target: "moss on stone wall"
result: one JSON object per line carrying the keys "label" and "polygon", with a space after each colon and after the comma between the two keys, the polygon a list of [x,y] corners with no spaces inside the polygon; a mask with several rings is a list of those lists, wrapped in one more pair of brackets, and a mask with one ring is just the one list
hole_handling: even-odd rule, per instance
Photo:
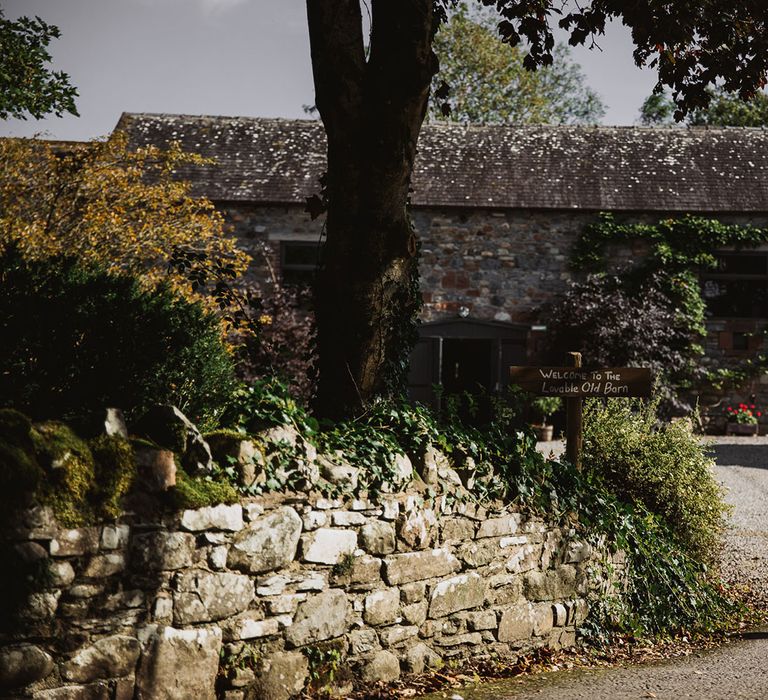
{"label": "moss on stone wall", "polygon": [[229,504],[239,501],[239,494],[229,482],[212,480],[202,477],[191,477],[179,468],[176,475],[176,485],[170,493],[172,506],[177,509],[195,509],[223,503]]}

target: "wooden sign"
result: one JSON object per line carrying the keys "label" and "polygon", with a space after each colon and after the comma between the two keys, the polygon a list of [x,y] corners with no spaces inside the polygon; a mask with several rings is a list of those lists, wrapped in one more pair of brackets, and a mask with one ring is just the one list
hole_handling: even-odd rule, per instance
{"label": "wooden sign", "polygon": [[581,458],[583,438],[582,419],[582,398],[587,397],[647,397],[651,395],[652,383],[650,370],[642,368],[610,368],[588,369],[582,367],[582,358],[580,352],[570,352],[567,357],[573,365],[565,367],[526,367],[516,366],[510,367],[510,382],[532,393],[542,396],[557,396],[566,398],[566,457],[577,469],[581,469]]}
{"label": "wooden sign", "polygon": [[557,396],[571,398],[598,397],[648,397],[651,393],[652,383],[650,370],[642,368],[611,368],[589,369],[578,367],[530,367],[512,366],[510,370],[510,383],[518,385],[523,389],[540,396]]}

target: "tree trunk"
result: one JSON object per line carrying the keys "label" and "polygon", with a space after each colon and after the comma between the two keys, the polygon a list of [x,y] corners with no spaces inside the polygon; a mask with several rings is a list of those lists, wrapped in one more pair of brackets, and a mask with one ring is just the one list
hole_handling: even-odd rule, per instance
{"label": "tree trunk", "polygon": [[373,0],[369,58],[365,57],[360,6],[357,0],[307,0],[316,100],[328,137],[327,212],[327,236],[316,291],[319,368],[317,411],[322,415],[336,418],[358,413],[373,397],[391,394],[404,388],[410,350],[415,337],[415,316],[420,306],[416,238],[407,213],[407,201],[418,136],[426,111],[430,83],[437,66],[431,47],[434,30],[432,0]]}

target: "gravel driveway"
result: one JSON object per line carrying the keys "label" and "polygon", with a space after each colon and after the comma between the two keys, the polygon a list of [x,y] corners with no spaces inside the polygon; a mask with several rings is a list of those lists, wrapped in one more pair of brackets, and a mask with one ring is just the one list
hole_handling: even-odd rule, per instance
{"label": "gravel driveway", "polygon": [[[454,697],[469,700],[618,700],[644,698],[671,700],[693,698],[704,700],[762,700],[768,697],[768,631],[756,631],[714,650],[665,662],[609,669],[570,671],[543,674],[459,691]],[[723,559],[723,576],[732,583],[750,586],[754,600],[768,606],[768,438],[717,437],[713,439],[717,477],[727,490],[726,499],[734,508],[726,538]],[[562,449],[558,444],[539,444],[542,451]]]}

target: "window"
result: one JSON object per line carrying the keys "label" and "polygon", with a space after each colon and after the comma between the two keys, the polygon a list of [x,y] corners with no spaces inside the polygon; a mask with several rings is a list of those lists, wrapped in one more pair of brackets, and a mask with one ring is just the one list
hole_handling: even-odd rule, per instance
{"label": "window", "polygon": [[707,270],[701,275],[702,293],[712,316],[724,318],[768,318],[768,253],[763,252],[747,253],[717,253],[718,266],[716,270]]}
{"label": "window", "polygon": [[321,248],[320,244],[316,242],[289,242],[283,241],[281,245],[281,271],[282,279],[285,284],[313,284],[316,269],[318,265]]}

